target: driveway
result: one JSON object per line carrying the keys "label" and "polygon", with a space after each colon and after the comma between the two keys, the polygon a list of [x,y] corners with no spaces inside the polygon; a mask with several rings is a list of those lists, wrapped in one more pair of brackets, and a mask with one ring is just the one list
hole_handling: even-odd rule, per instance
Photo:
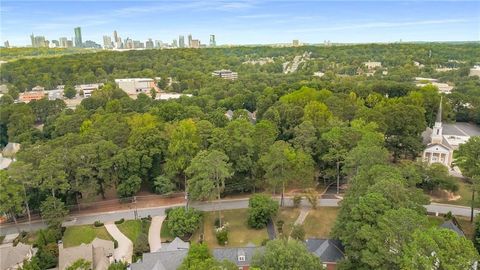
{"label": "driveway", "polygon": [[150,248],[150,252],[154,252],[159,251],[157,250],[161,248],[161,240],[160,236],[162,224],[165,218],[165,216],[154,216],[153,218],[152,216],[151,224],[149,228],[148,239]]}
{"label": "driveway", "polygon": [[111,223],[107,223],[104,225],[107,230],[112,237],[118,242],[118,246],[114,251],[114,259],[118,261],[123,261],[129,263],[133,262],[132,261],[133,249],[133,243],[122,233],[120,231],[116,225],[112,222]]}

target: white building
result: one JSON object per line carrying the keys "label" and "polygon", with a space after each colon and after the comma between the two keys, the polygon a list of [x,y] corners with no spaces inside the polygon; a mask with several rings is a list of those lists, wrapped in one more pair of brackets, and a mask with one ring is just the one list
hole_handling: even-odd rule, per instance
{"label": "white building", "polygon": [[373,69],[382,67],[382,66],[381,62],[377,62],[369,61],[368,62],[364,62],[364,64],[369,70],[373,70]]}
{"label": "white building", "polygon": [[76,85],[75,88],[77,91],[78,92],[83,92],[83,96],[86,98],[90,97],[91,96],[93,91],[97,90],[104,85],[102,84],[104,83],[98,83],[94,84],[86,84]]}
{"label": "white building", "polygon": [[480,65],[475,65],[474,67],[470,69],[469,76],[479,76],[480,78]]}
{"label": "white building", "polygon": [[156,97],[157,100],[164,100],[177,99],[183,96],[190,97],[192,97],[192,94],[188,94],[174,93],[159,93]]}
{"label": "white building", "polygon": [[212,76],[220,77],[221,78],[225,79],[234,80],[238,78],[238,74],[237,72],[233,72],[229,70],[219,70],[212,72]]}
{"label": "white building", "polygon": [[129,95],[137,95],[140,93],[149,93],[149,92],[152,88],[156,88],[154,80],[149,78],[127,78],[123,79],[116,79],[115,81],[119,88],[126,92]]}
{"label": "white building", "polygon": [[428,128],[422,135],[424,139],[424,142],[427,146],[423,153],[422,158],[423,161],[429,164],[436,163],[440,163],[448,167],[451,167],[453,159],[453,154],[454,150],[458,149],[459,145],[464,143],[474,136],[480,136],[480,127],[473,124],[467,123],[443,124],[441,116],[442,114],[442,106],[440,102],[439,109],[435,123],[432,129]]}

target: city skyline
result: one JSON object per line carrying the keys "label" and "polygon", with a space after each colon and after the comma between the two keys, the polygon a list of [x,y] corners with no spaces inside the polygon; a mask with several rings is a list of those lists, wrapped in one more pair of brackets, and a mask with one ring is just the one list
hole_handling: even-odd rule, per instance
{"label": "city skyline", "polygon": [[479,30],[479,15],[480,4],[472,1],[449,1],[435,2],[431,1],[383,2],[348,2],[344,1],[324,2],[254,1],[250,0],[224,1],[208,1],[140,2],[136,3],[124,1],[108,2],[97,2],[89,1],[65,2],[61,1],[51,2],[38,1],[34,2],[10,1],[2,1],[1,10],[1,42],[9,41],[11,46],[21,46],[30,44],[28,37],[32,34],[43,36],[50,40],[57,40],[61,37],[74,38],[73,28],[80,26],[83,41],[92,40],[101,45],[103,36],[112,36],[112,31],[116,29],[124,38],[128,37],[144,42],[150,39],[168,41],[192,34],[207,45],[212,34],[221,38],[215,41],[217,45],[232,44],[259,44],[286,43],[296,39],[306,43],[321,43],[325,40],[342,43],[413,41],[477,41]]}

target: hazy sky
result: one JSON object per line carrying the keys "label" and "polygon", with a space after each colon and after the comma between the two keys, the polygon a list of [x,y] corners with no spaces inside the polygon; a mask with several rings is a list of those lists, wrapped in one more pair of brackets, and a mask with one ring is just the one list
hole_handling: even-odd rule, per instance
{"label": "hazy sky", "polygon": [[0,41],[9,40],[11,45],[23,45],[30,44],[29,34],[44,35],[48,40],[74,36],[73,27],[81,26],[84,41],[89,39],[101,43],[103,35],[112,35],[113,30],[117,30],[121,37],[144,41],[148,38],[170,42],[181,34],[186,36],[190,33],[204,43],[208,43],[208,34],[216,34],[217,44],[247,44],[291,42],[294,38],[303,42],[318,43],[327,40],[334,42],[386,42],[402,40],[407,41],[463,41],[480,40],[480,1],[348,1],[266,1],[262,0],[206,1],[70,1],[24,1],[2,0],[0,6]]}

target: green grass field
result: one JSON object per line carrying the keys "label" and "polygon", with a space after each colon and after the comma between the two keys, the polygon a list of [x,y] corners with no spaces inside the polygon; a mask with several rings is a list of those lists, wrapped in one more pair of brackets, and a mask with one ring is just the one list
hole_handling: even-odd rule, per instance
{"label": "green grass field", "polygon": [[[268,239],[268,236],[266,228],[258,230],[249,228],[247,224],[247,209],[234,210],[222,211],[223,220],[228,223],[229,233],[228,247],[238,247],[245,246],[249,243],[252,243],[256,245],[260,245],[264,239]],[[214,222],[219,213],[215,212],[206,212],[204,216],[203,230],[204,234],[204,240],[210,248],[219,247],[216,238],[214,230]],[[195,241],[199,238],[199,231],[193,235],[191,239]]]}
{"label": "green grass field", "polygon": [[[142,232],[142,221],[140,220],[126,220],[121,224],[117,224],[118,229],[134,243],[137,238]],[[148,230],[147,233],[148,235]]]}
{"label": "green grass field", "polygon": [[79,226],[73,226],[67,227],[63,237],[63,241],[64,247],[68,247],[77,246],[83,243],[87,244],[93,241],[96,236],[101,239],[110,240],[114,241],[104,226],[100,227],[95,227],[92,225],[81,225]]}
{"label": "green grass field", "polygon": [[160,232],[161,241],[164,242],[169,242],[173,241],[175,237],[174,236],[168,228],[167,226],[167,222],[165,221],[164,221],[161,228],[161,234]]}
{"label": "green grass field", "polygon": [[318,207],[317,209],[311,210],[305,220],[303,225],[306,233],[306,238],[328,238],[333,227],[338,214],[339,208],[333,207]]}
{"label": "green grass field", "polygon": [[283,230],[283,235],[287,236],[290,235],[291,230],[296,219],[298,218],[300,211],[298,208],[281,208],[279,212],[277,217],[275,219],[275,226],[277,227],[276,223],[279,219],[284,221]]}

